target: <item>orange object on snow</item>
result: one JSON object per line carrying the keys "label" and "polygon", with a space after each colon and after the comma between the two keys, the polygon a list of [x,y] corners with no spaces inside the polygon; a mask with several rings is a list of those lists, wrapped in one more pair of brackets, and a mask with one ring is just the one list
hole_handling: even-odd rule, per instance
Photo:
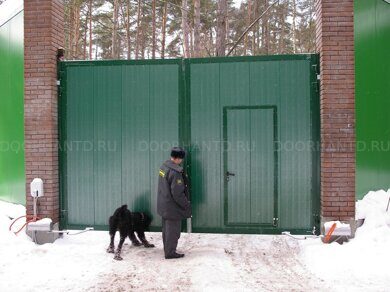
{"label": "orange object on snow", "polygon": [[333,223],[333,224],[326,235],[324,241],[324,243],[329,243],[330,238],[336,228],[337,224],[335,223]]}

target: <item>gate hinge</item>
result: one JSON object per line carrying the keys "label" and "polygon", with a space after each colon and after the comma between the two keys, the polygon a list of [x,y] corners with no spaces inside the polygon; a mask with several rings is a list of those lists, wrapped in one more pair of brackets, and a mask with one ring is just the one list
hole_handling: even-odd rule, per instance
{"label": "gate hinge", "polygon": [[275,228],[278,224],[278,220],[280,219],[276,217],[274,218],[273,219],[273,225]]}
{"label": "gate hinge", "polygon": [[321,80],[321,75],[319,74],[317,74],[317,80]]}
{"label": "gate hinge", "polygon": [[60,86],[60,82],[61,84],[60,80],[57,80],[56,82],[57,86]]}

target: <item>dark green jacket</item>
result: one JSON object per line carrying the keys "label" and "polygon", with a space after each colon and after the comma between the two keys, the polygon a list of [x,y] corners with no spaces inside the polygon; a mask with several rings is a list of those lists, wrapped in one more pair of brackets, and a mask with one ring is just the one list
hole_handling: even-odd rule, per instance
{"label": "dark green jacket", "polygon": [[181,166],[177,165],[170,160],[166,160],[160,168],[159,173],[157,203],[157,213],[163,218],[169,220],[180,220],[191,217],[191,205],[189,200],[188,185],[188,180]]}

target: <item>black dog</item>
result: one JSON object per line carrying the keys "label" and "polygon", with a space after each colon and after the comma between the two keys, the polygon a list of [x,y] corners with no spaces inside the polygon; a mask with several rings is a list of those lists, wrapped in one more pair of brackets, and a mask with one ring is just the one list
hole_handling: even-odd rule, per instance
{"label": "black dog", "polygon": [[[117,248],[114,259],[118,260],[122,260],[121,253],[122,246],[127,236],[129,237],[131,241],[134,246],[139,246],[143,244],[146,248],[155,247],[146,240],[144,232],[148,230],[151,223],[151,218],[144,213],[136,212],[130,212],[127,207],[127,205],[122,205],[120,208],[116,209],[113,215],[109,219],[109,224],[110,244],[107,250],[108,253],[114,253],[114,239],[117,230],[120,234],[120,241]],[[140,243],[134,233],[135,231],[139,239],[143,243]]]}

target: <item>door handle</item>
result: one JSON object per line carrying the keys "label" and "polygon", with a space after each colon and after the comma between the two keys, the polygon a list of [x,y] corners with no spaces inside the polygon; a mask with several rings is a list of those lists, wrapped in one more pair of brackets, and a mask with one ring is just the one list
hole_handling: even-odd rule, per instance
{"label": "door handle", "polygon": [[228,182],[230,178],[230,176],[235,176],[235,173],[232,173],[228,171],[226,171],[226,181]]}

